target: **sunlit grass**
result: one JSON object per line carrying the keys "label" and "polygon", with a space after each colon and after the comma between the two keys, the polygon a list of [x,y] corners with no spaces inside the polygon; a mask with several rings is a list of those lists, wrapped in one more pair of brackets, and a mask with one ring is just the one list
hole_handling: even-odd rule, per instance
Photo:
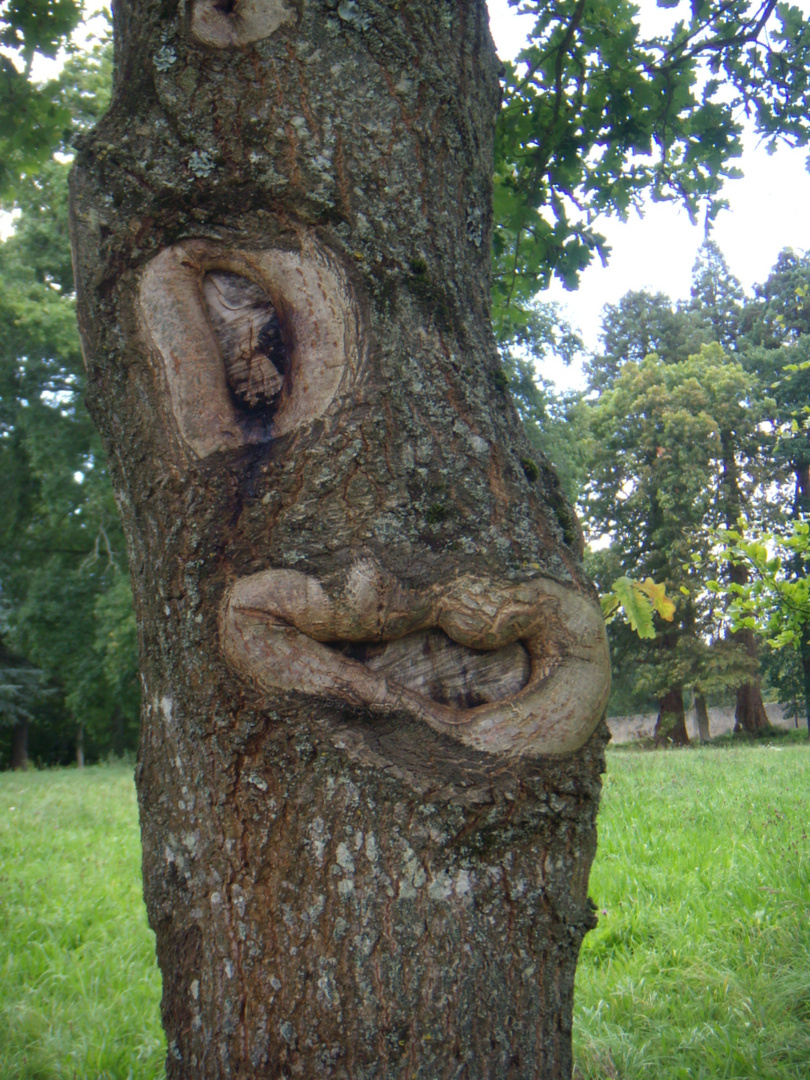
{"label": "sunlit grass", "polygon": [[[599,849],[590,891],[599,908],[600,927],[587,937],[578,974],[575,1037],[578,1080],[808,1080],[810,1065],[810,747],[780,742],[777,748],[760,746],[659,753],[609,752]],[[137,815],[131,769],[121,765],[0,775],[0,1080],[160,1080],[165,1049],[158,1017],[160,982],[141,896]]]}
{"label": "sunlit grass", "polygon": [[68,769],[0,775],[0,1079],[5,1080],[150,1080],[163,1076],[165,1045],[159,1022],[160,979],[155,965],[153,936],[148,928],[141,893],[140,854],[135,796],[131,766],[90,767],[82,772]]}
{"label": "sunlit grass", "polygon": [[599,851],[591,879],[591,894],[599,909],[600,927],[586,938],[578,973],[575,1037],[579,1074],[583,1080],[661,1078],[668,1080],[807,1080],[810,1074],[810,750],[806,745],[780,744],[645,754],[611,751],[600,822]]}

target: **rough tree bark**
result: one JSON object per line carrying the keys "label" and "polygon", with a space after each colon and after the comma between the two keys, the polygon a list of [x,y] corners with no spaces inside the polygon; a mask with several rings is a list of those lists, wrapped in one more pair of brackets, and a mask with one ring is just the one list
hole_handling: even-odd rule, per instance
{"label": "rough tree bark", "polygon": [[518,1078],[570,1076],[573,978],[581,938],[594,921],[587,894],[603,759],[608,660],[598,603],[581,569],[579,528],[547,464],[531,457],[504,389],[489,323],[490,197],[498,70],[482,0],[235,0],[120,0],[115,9],[116,71],[112,108],[79,149],[72,185],[73,234],[90,408],[102,433],[128,541],[140,636],[144,707],[138,770],[146,899],[163,977],[169,1077]]}

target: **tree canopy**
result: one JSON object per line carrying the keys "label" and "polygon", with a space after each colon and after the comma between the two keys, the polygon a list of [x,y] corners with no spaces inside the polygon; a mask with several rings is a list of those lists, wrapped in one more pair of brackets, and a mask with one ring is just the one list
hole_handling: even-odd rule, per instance
{"label": "tree canopy", "polygon": [[504,104],[498,125],[495,195],[495,307],[500,320],[519,321],[526,302],[555,275],[574,288],[580,272],[596,254],[605,261],[609,254],[597,223],[605,215],[625,216],[645,199],[679,201],[695,219],[702,211],[711,222],[722,206],[725,181],[741,174],[733,162],[741,154],[743,129],[748,123],[769,148],[781,139],[793,146],[806,146],[810,137],[810,27],[800,7],[771,0],[658,0],[656,12],[644,11],[626,0],[509,0],[519,11],[536,16],[529,42],[515,63],[505,65]]}

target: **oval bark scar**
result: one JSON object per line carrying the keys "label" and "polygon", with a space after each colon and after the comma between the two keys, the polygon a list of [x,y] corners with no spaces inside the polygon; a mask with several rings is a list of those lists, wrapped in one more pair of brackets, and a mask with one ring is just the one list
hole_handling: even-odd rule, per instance
{"label": "oval bark scar", "polygon": [[[264,442],[300,427],[325,414],[344,378],[353,376],[358,367],[359,313],[339,266],[312,241],[300,251],[270,250],[247,252],[203,240],[189,240],[164,249],[144,268],[138,293],[141,328],[156,366],[162,371],[172,413],[183,441],[199,459],[244,445]],[[266,294],[268,310],[275,310],[284,328],[285,362],[283,380],[273,381],[268,364],[258,371],[268,393],[258,394],[259,386],[251,388],[244,369],[254,352],[232,344],[226,325],[231,316],[214,285],[242,278],[245,286],[235,292],[238,302],[251,300],[250,282],[256,295]],[[238,311],[236,334],[251,334],[262,317]],[[252,407],[265,401],[269,409],[259,416]]]}
{"label": "oval bark scar", "polygon": [[294,21],[294,12],[280,0],[195,0],[192,10],[191,29],[193,36],[201,43],[218,48],[229,48],[243,46],[270,36],[282,25]]}

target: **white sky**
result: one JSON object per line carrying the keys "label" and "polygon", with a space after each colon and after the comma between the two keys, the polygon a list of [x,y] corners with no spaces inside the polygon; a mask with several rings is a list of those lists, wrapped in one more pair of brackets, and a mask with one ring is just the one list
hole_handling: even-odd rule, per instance
{"label": "white sky", "polygon": [[[572,294],[555,283],[542,297],[563,302],[573,325],[582,331],[588,349],[597,349],[601,310],[606,303],[614,303],[629,290],[644,289],[663,292],[675,300],[689,296],[692,267],[703,236],[702,225],[692,226],[685,212],[671,205],[649,203],[642,219],[632,216],[627,223],[607,218],[596,226],[607,238],[614,251],[606,268],[597,260],[582,274],[580,288]],[[731,269],[746,289],[765,280],[780,251],[787,246],[801,251],[810,248],[810,176],[805,167],[806,151],[782,147],[771,157],[751,137],[742,157],[735,162],[744,172],[744,178],[728,182],[724,194],[731,206],[717,218],[712,235],[724,254]],[[488,0],[491,28],[498,52],[506,60],[518,53],[533,19],[516,15],[505,0]],[[559,365],[540,374],[555,380],[560,388],[581,387],[580,370]],[[653,7],[653,0],[637,0],[642,9]],[[799,8],[810,10],[810,0],[798,0]]]}

